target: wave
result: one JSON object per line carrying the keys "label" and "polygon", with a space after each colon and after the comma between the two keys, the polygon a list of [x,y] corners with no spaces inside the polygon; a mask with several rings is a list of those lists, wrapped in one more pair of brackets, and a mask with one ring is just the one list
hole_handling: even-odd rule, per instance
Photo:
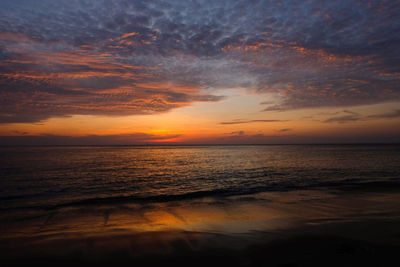
{"label": "wave", "polygon": [[249,188],[245,189],[233,188],[196,191],[179,194],[169,194],[145,196],[132,195],[128,196],[120,196],[100,197],[90,198],[50,205],[43,205],[7,208],[0,208],[0,210],[17,209],[29,209],[54,210],[69,207],[85,206],[108,205],[138,204],[157,203],[179,201],[207,198],[216,198],[231,197],[243,195],[249,195],[267,192],[284,192],[298,190],[311,190],[315,189],[322,190],[335,190],[343,192],[358,192],[395,191],[400,191],[400,177],[383,181],[363,181],[354,179],[343,181],[332,181],[316,183],[308,185],[296,185],[292,184],[280,185],[268,185]]}

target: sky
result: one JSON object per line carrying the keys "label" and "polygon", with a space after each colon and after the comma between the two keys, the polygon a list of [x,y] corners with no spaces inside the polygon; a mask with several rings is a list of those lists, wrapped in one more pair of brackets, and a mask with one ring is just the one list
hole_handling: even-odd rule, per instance
{"label": "sky", "polygon": [[180,0],[0,0],[0,145],[107,145],[150,144],[263,144],[400,142],[400,0],[373,1],[369,0],[290,1],[270,0]]}

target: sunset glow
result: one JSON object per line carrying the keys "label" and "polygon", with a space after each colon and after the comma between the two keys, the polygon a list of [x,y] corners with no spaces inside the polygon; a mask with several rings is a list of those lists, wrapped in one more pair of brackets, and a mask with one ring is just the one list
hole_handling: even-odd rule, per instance
{"label": "sunset glow", "polygon": [[399,56],[397,46],[398,23],[395,19],[400,10],[395,1],[337,1],[327,4],[316,1],[303,1],[289,4],[278,0],[265,1],[205,1],[196,5],[181,1],[110,1],[106,3],[79,1],[2,1],[0,27],[0,126],[1,144],[212,144],[398,142],[400,134]]}
{"label": "sunset glow", "polygon": [[359,266],[390,266],[399,259],[400,243],[400,0],[13,0],[0,0],[0,266],[171,266],[198,267]]}

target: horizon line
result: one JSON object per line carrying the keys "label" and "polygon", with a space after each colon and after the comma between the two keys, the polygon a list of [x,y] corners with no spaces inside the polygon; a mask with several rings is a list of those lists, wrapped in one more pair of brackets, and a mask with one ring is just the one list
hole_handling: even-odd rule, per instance
{"label": "horizon line", "polygon": [[336,142],[332,143],[288,143],[266,144],[206,144],[208,143],[200,144],[52,144],[36,145],[32,144],[32,145],[27,144],[15,145],[10,145],[0,144],[0,147],[160,147],[160,146],[164,147],[173,146],[283,146],[316,145],[400,145],[400,142],[364,142],[360,143],[348,142]]}

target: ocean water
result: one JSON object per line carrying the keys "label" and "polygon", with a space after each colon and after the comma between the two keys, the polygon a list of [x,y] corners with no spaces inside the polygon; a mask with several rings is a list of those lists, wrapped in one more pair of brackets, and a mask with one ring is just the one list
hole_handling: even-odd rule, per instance
{"label": "ocean water", "polygon": [[304,266],[325,266],[326,259],[339,259],[332,266],[347,266],[350,258],[353,266],[381,265],[383,259],[396,258],[400,244],[400,145],[304,145],[260,146],[178,146],[142,147],[138,146],[70,147],[0,147],[0,262],[28,264],[39,262],[46,266],[51,263],[69,266],[135,265],[158,266],[167,262],[180,262],[183,267],[200,262],[198,266],[210,265],[257,266],[281,266],[295,262],[315,262]]}
{"label": "ocean water", "polygon": [[264,192],[273,192],[316,189],[322,190],[333,188],[360,186],[373,187],[377,185],[390,184],[400,180],[400,145],[300,145],[266,146],[177,146],[143,147],[139,146],[67,147],[0,147],[0,209],[2,213],[18,210],[46,210],[72,206],[107,204],[163,202],[210,197],[219,197],[254,194]]}

